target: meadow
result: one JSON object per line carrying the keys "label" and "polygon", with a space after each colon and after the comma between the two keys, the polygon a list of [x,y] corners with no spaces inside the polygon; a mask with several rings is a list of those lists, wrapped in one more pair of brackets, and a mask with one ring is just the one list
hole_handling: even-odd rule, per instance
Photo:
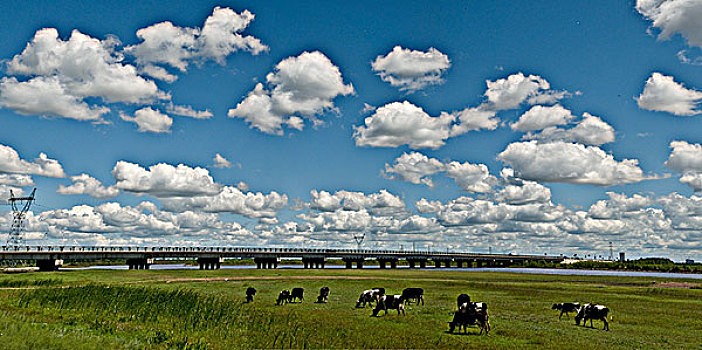
{"label": "meadow", "polygon": [[[3,349],[133,349],[368,348],[509,349],[517,348],[577,349],[702,349],[702,291],[699,281],[655,278],[534,275],[474,271],[390,270],[369,269],[363,270],[328,269],[323,270],[283,269],[273,270],[224,269],[212,271],[188,270],[88,270],[0,275],[0,344]],[[355,301],[363,290],[373,287],[385,287],[388,293],[400,293],[405,286],[425,288],[426,306],[410,304],[404,317],[391,310],[386,316],[370,317],[371,309],[354,309]],[[492,329],[489,336],[480,336],[476,327],[461,335],[445,333],[459,293],[468,293],[474,301],[488,302]],[[611,308],[610,332],[601,331],[602,323],[595,320],[596,330],[574,325],[573,317],[559,319],[552,302],[595,302]],[[276,306],[275,300],[280,290],[305,287],[305,302]],[[314,304],[319,287],[331,287],[329,303]],[[245,304],[244,291],[250,285],[259,290],[253,303]]]}

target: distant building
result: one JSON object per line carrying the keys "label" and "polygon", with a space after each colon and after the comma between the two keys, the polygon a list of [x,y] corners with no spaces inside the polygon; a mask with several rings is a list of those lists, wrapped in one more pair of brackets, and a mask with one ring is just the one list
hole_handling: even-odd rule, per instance
{"label": "distant building", "polygon": [[692,259],[686,259],[685,262],[685,264],[693,264],[696,262]]}
{"label": "distant building", "polygon": [[625,256],[625,252],[620,252],[619,255],[619,260],[620,262],[624,262],[626,261]]}

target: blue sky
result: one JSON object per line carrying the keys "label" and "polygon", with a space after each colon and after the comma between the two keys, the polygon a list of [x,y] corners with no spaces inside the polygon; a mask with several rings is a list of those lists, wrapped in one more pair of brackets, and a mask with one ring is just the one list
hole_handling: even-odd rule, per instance
{"label": "blue sky", "polygon": [[[407,247],[413,240],[423,247],[578,255],[607,253],[609,241],[634,256],[666,255],[677,259],[702,257],[702,200],[695,191],[702,190],[702,122],[699,105],[702,100],[702,30],[697,24],[702,4],[693,0],[513,3],[509,2],[292,2],[27,2],[0,12],[0,58],[4,60],[0,90],[0,143],[8,156],[0,161],[0,189],[6,192],[37,187],[38,197],[28,228],[27,240],[87,244],[195,244],[352,246],[354,233],[368,231],[366,246]],[[147,46],[140,28],[169,44]],[[40,152],[57,164],[41,167]],[[231,164],[215,166],[214,155],[219,154]],[[204,23],[217,15],[224,27]],[[189,117],[173,111],[176,106],[187,108]],[[9,231],[9,216],[5,214],[2,228]],[[432,208],[416,206],[423,198]],[[40,36],[52,45],[37,44]]]}

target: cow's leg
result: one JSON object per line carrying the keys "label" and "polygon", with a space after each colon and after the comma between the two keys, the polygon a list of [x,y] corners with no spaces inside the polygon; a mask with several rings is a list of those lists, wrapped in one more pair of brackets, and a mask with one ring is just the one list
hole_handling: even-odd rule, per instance
{"label": "cow's leg", "polygon": [[559,320],[560,320],[564,312],[562,309],[559,316]]}
{"label": "cow's leg", "polygon": [[424,295],[420,296],[420,300],[421,300],[423,307],[425,304],[423,296]]}
{"label": "cow's leg", "polygon": [[604,330],[609,331],[609,328],[608,323],[606,319],[606,316],[602,318],[602,320],[604,323],[603,331]]}
{"label": "cow's leg", "polygon": [[590,318],[591,325],[591,329],[592,327],[594,330],[593,319],[594,318]]}

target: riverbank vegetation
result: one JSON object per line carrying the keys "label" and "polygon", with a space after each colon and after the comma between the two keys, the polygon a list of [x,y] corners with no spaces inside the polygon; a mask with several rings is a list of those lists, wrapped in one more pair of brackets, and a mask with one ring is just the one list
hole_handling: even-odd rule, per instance
{"label": "riverbank vegetation", "polygon": [[515,264],[515,267],[543,268],[576,269],[607,270],[636,271],[644,271],[674,273],[702,273],[702,264],[698,263],[676,263],[669,259],[665,258],[642,258],[642,259],[622,261],[596,261],[584,260],[567,264],[541,261],[533,261]]}
{"label": "riverbank vegetation", "polygon": [[[90,270],[0,275],[0,339],[3,349],[142,349],[337,348],[407,348],[478,349],[529,348],[561,349],[566,348],[609,349],[653,348],[672,349],[699,347],[698,331],[702,328],[702,293],[696,280],[626,277],[532,275],[474,271],[328,269],[324,270],[283,269],[274,270],[229,269],[225,270]],[[406,317],[392,311],[386,316],[372,318],[370,308],[357,309],[353,306],[361,291],[372,287],[384,287],[390,293],[400,293],[404,287],[424,287],[427,302],[425,306],[408,305]],[[456,306],[456,295],[467,292],[473,300],[488,303],[492,329],[489,336],[479,336],[477,327],[470,329],[467,335],[446,334],[447,324]],[[601,331],[602,324],[596,321],[597,330],[575,326],[572,318],[559,320],[550,304],[571,301],[594,302],[606,305],[612,310],[609,332]],[[280,290],[305,287],[305,302],[276,306],[275,299]],[[312,303],[323,285],[331,288],[330,301],[325,304]],[[254,303],[244,304],[244,291],[250,285],[258,290]]]}

